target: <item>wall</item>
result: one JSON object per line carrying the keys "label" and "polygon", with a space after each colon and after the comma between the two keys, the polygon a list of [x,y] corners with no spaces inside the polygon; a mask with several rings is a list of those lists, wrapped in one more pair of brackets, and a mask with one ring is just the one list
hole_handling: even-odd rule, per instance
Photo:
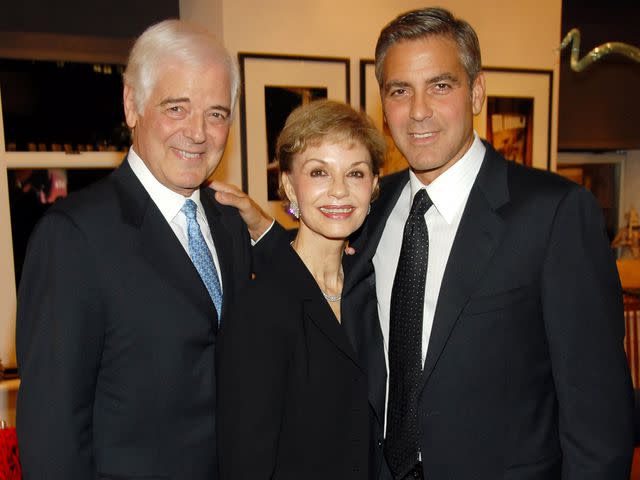
{"label": "wall", "polygon": [[[382,0],[355,1],[327,0],[320,2],[300,2],[296,0],[276,0],[268,2],[258,2],[254,0],[219,0],[223,4],[221,8],[224,28],[224,41],[231,52],[287,53],[291,54],[351,57],[351,103],[358,106],[359,92],[358,63],[361,58],[373,58],[375,45],[380,29],[399,13],[424,6],[424,1],[402,0],[393,2]],[[554,69],[554,113],[552,121],[552,165],[555,166],[557,128],[558,56],[557,48],[560,40],[561,0],[525,0],[518,2],[495,0],[480,2],[472,0],[444,0],[438,3],[470,22],[479,34],[484,64],[490,66],[548,69]],[[237,117],[225,157],[216,175],[218,178],[241,185],[239,120]],[[193,19],[191,12],[205,7],[211,0],[180,0],[181,18]]]}
{"label": "wall", "polygon": [[621,198],[621,211],[624,215],[632,206],[638,212],[640,213],[640,150],[631,150],[627,152],[623,176],[624,174],[624,189]]}

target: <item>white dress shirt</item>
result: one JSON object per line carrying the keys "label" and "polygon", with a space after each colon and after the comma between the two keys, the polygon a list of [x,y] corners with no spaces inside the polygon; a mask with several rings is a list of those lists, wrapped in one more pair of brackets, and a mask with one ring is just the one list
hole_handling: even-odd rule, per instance
{"label": "white dress shirt", "polygon": [[197,204],[197,213],[196,218],[207,245],[212,255],[217,270],[221,288],[223,288],[218,257],[200,198],[200,192],[197,188],[190,197],[185,197],[171,190],[159,182],[151,172],[143,161],[131,147],[128,156],[128,162],[134,173],[150,196],[173,231],[184,249],[189,254],[186,216],[181,210],[185,202],[189,198]]}
{"label": "white dress shirt", "polygon": [[409,214],[414,196],[420,188],[425,188],[434,205],[424,214],[429,236],[429,250],[424,305],[422,336],[422,361],[424,365],[441,284],[448,259],[459,224],[471,190],[483,160],[486,148],[475,133],[474,140],[468,151],[453,165],[427,186],[423,185],[414,173],[410,171],[410,180],[404,188],[387,221],[375,254],[373,260],[375,275],[379,318],[384,341],[385,357],[388,372],[388,349],[391,293],[401,249],[404,226]]}

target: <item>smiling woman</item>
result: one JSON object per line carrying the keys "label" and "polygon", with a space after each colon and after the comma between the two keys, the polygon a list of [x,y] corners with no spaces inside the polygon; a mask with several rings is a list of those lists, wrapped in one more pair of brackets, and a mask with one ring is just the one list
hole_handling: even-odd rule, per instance
{"label": "smiling woman", "polygon": [[[299,216],[300,228],[291,246],[282,248],[271,262],[271,270],[262,274],[232,310],[220,337],[219,408],[220,467],[223,479],[279,478],[284,479],[368,479],[368,413],[366,377],[355,361],[356,355],[340,325],[340,304],[343,280],[341,259],[347,237],[362,225],[377,184],[379,170],[386,148],[385,140],[365,115],[342,103],[324,100],[310,103],[292,111],[277,141],[276,154],[281,172],[282,190]],[[254,396],[256,388],[263,393]],[[245,458],[253,459],[248,466]]]}

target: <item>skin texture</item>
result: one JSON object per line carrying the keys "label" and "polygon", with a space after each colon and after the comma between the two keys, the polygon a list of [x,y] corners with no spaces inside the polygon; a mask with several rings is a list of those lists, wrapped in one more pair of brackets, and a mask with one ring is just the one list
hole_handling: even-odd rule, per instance
{"label": "skin texture", "polygon": [[231,122],[231,108],[230,79],[226,68],[221,61],[199,66],[172,63],[161,70],[157,81],[142,112],[138,112],[135,107],[133,87],[125,84],[124,95],[125,115],[127,123],[133,130],[133,148],[160,182],[173,191],[189,197],[215,170],[224,152]]}
{"label": "skin texture", "polygon": [[481,73],[470,86],[468,76],[460,60],[456,43],[446,36],[429,36],[420,39],[400,42],[392,46],[386,54],[383,70],[383,86],[381,92],[384,115],[395,143],[421,181],[427,185],[461,158],[473,142],[473,116],[479,114],[485,97],[484,77]]}
{"label": "skin texture", "polygon": [[[301,214],[299,235],[303,238],[321,237],[342,242],[361,225],[368,212],[371,196],[378,179],[372,174],[370,154],[362,144],[347,145],[324,142],[319,145],[309,147],[294,158],[291,171],[282,173],[282,180],[288,199],[298,201]],[[341,207],[341,211],[331,211],[336,207]]]}

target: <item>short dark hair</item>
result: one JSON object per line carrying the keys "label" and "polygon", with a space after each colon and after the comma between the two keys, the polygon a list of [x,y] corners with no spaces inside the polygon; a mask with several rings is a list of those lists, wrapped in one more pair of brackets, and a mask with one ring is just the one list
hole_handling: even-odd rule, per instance
{"label": "short dark hair", "polygon": [[476,33],[469,23],[464,20],[454,17],[452,13],[442,8],[434,7],[415,10],[401,14],[383,28],[379,36],[375,52],[375,74],[381,89],[383,85],[383,68],[386,54],[389,48],[398,42],[415,40],[434,35],[450,37],[457,45],[461,62],[467,73],[471,86],[480,72],[482,67],[480,47]]}

